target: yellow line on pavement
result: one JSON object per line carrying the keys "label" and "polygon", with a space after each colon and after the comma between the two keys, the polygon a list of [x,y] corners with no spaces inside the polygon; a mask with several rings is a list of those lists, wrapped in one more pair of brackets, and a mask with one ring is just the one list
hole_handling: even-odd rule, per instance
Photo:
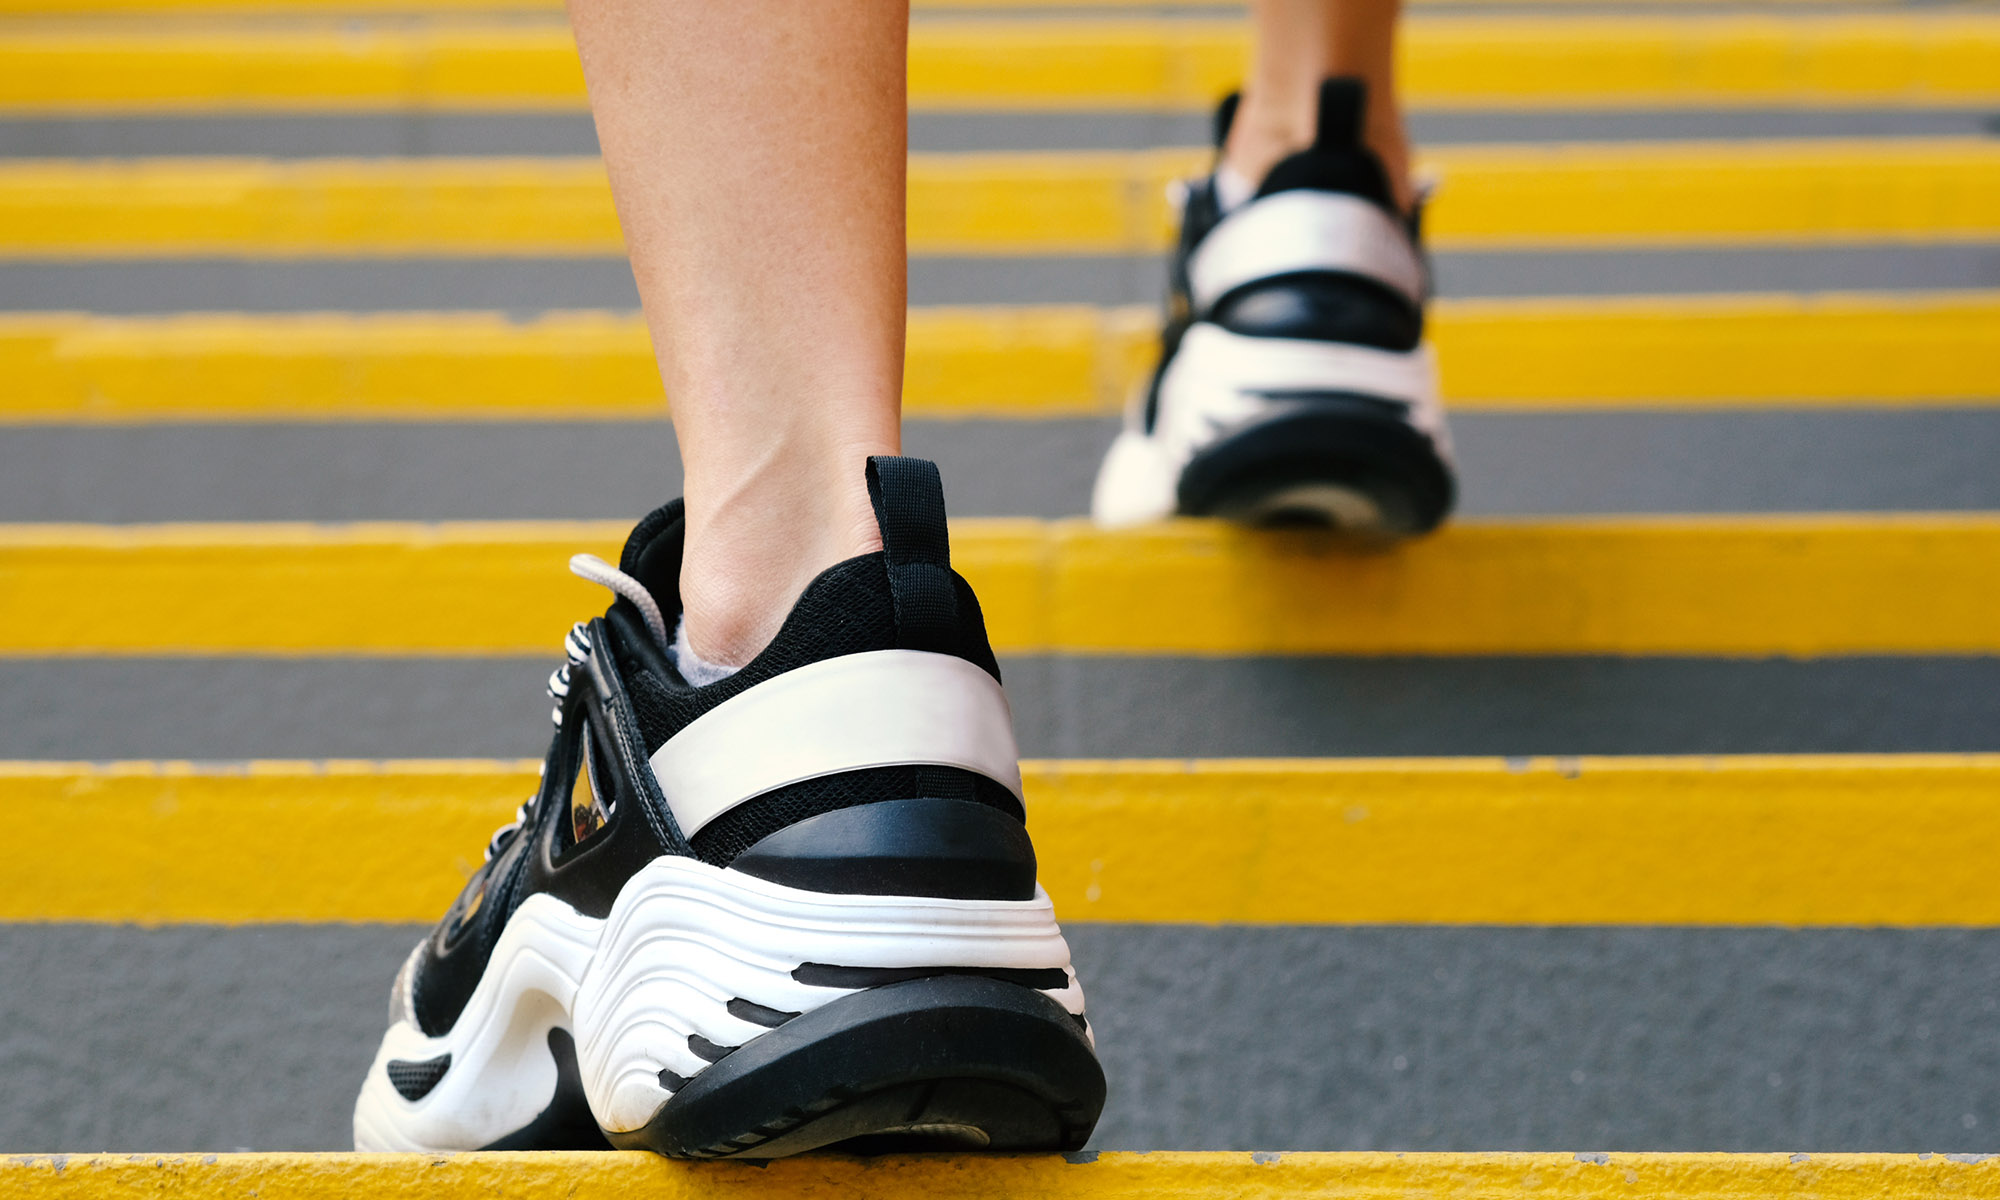
{"label": "yellow line on pavement", "polygon": [[[1396,550],[1368,550],[1311,531],[1259,532],[1192,520],[1109,534],[1080,521],[970,520],[954,525],[954,562],[980,593],[995,647],[1004,652],[1283,654],[1297,653],[1787,655],[1894,653],[1990,655],[2000,647],[2000,514],[1905,516],[1687,517],[1468,521]],[[584,550],[614,558],[624,527],[607,522],[381,523],[350,524],[0,525],[0,655],[365,654],[389,655],[547,653],[572,621],[603,609],[604,594],[564,570],[569,555]]]}
{"label": "yellow line on pavement", "polygon": [[643,1152],[404,1154],[108,1154],[20,1155],[0,1161],[0,1189],[56,1200],[110,1200],[141,1196],[256,1196],[263,1200],[341,1200],[353,1196],[422,1196],[445,1200],[522,1200],[559,1193],[574,1200],[624,1200],[637,1194],[669,1200],[848,1200],[859,1195],[894,1200],[1161,1200],[1297,1200],[1301,1197],[1451,1196],[1474,1200],[1530,1196],[1560,1200],[1758,1200],[1775,1195],[1850,1200],[1919,1196],[1990,1197],[2000,1195],[2000,1161],[1991,1156],[1878,1154],[1111,1152],[1084,1156],[935,1154],[908,1158],[804,1156],[762,1164],[674,1162]]}
{"label": "yellow line on pavement", "polygon": [[[2000,898],[1983,855],[1965,850],[2000,840],[2000,755],[1695,758],[1115,761],[1029,761],[1023,770],[1042,879],[1064,919],[1118,922],[1987,926],[2000,924]],[[93,850],[88,857],[23,856],[0,891],[0,920],[140,922],[427,922],[439,916],[477,863],[488,836],[536,786],[536,763],[480,761],[0,764],[0,807],[17,825],[47,823]]]}
{"label": "yellow line on pavement", "polygon": [[[120,161],[20,160],[0,164],[0,257],[616,255],[622,243],[600,163],[584,158],[377,160],[149,159]],[[1776,243],[1983,239],[2000,235],[2000,142],[1970,138],[1439,147],[1426,154],[1445,182],[1428,220],[1435,248]],[[1163,249],[1172,226],[1165,193],[1168,182],[1201,169],[1203,151],[924,155],[910,161],[908,238],[913,252],[932,254],[1128,253]]]}
{"label": "yellow line on pavement", "polygon": [[[1423,107],[1651,106],[1785,103],[1911,105],[1986,103],[2000,97],[2000,19],[1984,13],[1809,14],[1672,15],[1421,15],[1408,23],[1397,68],[1407,103]],[[74,110],[580,108],[586,97],[568,29],[558,21],[478,21],[460,17],[430,22],[255,27],[229,23],[117,26],[100,23],[39,23],[0,31],[0,108]],[[1240,82],[1248,40],[1245,22],[1196,19],[976,19],[926,20],[913,26],[909,64],[910,99],[917,108],[1081,108],[1200,109]]]}
{"label": "yellow line on pavement", "polygon": [[[580,311],[517,321],[495,313],[250,315],[200,314],[130,318],[67,314],[0,315],[0,367],[13,386],[0,400],[0,422],[639,417],[664,415],[665,404],[645,327],[635,315]],[[1439,302],[1428,325],[1440,352],[1445,397],[1457,409],[1992,404],[2000,400],[2000,292],[1560,298]],[[915,416],[1047,417],[1115,412],[1152,366],[1158,321],[1152,308],[998,307],[914,309],[910,316],[904,411]]]}

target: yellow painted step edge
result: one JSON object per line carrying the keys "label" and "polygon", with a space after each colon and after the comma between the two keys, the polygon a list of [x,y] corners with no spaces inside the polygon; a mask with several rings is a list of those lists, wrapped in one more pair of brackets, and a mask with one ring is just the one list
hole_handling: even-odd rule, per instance
{"label": "yellow painted step edge", "polygon": [[[1258,532],[1192,520],[1109,534],[1078,520],[974,519],[953,524],[953,562],[980,593],[995,649],[1015,653],[1286,654],[1309,653],[1725,655],[1990,654],[2000,651],[2000,514],[1468,520],[1395,550],[1364,550],[1312,531]],[[372,654],[397,655],[550,653],[572,621],[604,608],[604,592],[571,576],[563,564],[579,550],[615,558],[626,526],[607,522],[379,523],[350,524],[0,525],[0,655]]]}
{"label": "yellow painted step edge", "polygon": [[[1631,107],[1776,103],[1930,105],[1987,103],[2000,98],[2000,19],[1986,13],[1764,15],[1439,15],[1414,18],[1401,39],[1398,72],[1406,103],[1427,108]],[[309,108],[580,109],[586,98],[573,46],[561,22],[474,22],[462,19],[433,24],[290,28],[49,25],[0,30],[0,109],[98,111]],[[1241,81],[1248,33],[1242,20],[966,20],[919,21],[911,30],[909,96],[919,109],[1205,108]]]}
{"label": "yellow painted step edge", "polygon": [[[249,160],[28,161],[0,166],[0,252],[21,256],[107,256],[192,253],[479,254],[617,254],[618,234],[598,163],[579,159],[283,161]],[[1976,139],[1868,142],[1458,148],[1432,154],[1451,183],[1435,208],[1434,244],[1443,247],[1543,240],[1794,238],[1983,235],[2000,224],[1985,187],[2000,175],[2000,150]],[[1125,252],[1163,248],[1168,230],[1165,183],[1199,168],[1200,151],[1146,153],[920,156],[911,162],[911,248],[929,253]]]}
{"label": "yellow painted step edge", "polygon": [[[19,160],[0,164],[0,257],[617,255],[622,244],[601,165],[589,158],[379,160],[147,159],[115,161]],[[2000,141],[1970,137],[1471,146],[1438,147],[1425,154],[1445,183],[1428,217],[1433,248],[1812,243],[1993,238],[2000,231]],[[920,254],[1129,253],[1164,249],[1171,229],[1166,185],[1203,168],[1205,151],[932,155],[911,158],[908,242]]]}
{"label": "yellow painted step edge", "polygon": [[256,1196],[263,1200],[332,1200],[359,1195],[420,1195],[441,1200],[511,1200],[560,1193],[571,1200],[626,1200],[635,1194],[667,1200],[847,1200],[862,1196],[887,1200],[1015,1200],[1020,1197],[1087,1200],[1289,1200],[1320,1196],[1376,1200],[1410,1196],[1448,1196],[1470,1200],[1522,1196],[1580,1200],[1638,1197],[1668,1200],[1756,1200],[1777,1195],[1843,1200],[1950,1195],[1974,1198],[2000,1195],[2000,1161],[1991,1156],[1850,1154],[1110,1152],[1086,1155],[931,1155],[911,1158],[807,1156],[760,1164],[674,1162],[641,1152],[483,1153],[426,1155],[280,1154],[163,1154],[20,1155],[0,1160],[0,1189],[58,1200],[108,1200],[142,1196]]}
{"label": "yellow painted step edge", "polygon": [[[0,0],[0,15],[18,17],[162,16],[309,16],[331,14],[475,14],[564,11],[561,0]],[[1037,15],[1048,9],[1079,9],[1078,0],[911,0],[913,12],[949,15],[967,10],[983,14],[1012,11]],[[1668,0],[1672,4],[1698,14],[1713,10],[1783,12],[1795,6],[1877,8],[1881,0]],[[1616,8],[1628,5],[1659,8],[1659,0],[1410,0],[1418,8],[1440,5],[1451,7],[1539,8],[1554,4]],[[1244,7],[1240,0],[1089,0],[1088,9],[1227,9]]]}
{"label": "yellow painted step edge", "polygon": [[[2000,892],[1978,847],[2000,840],[2000,755],[1672,758],[1120,761],[1031,761],[1023,764],[1027,804],[1045,885],[1064,920],[1169,923],[2000,926]],[[217,922],[431,922],[442,912],[475,866],[490,834],[537,785],[536,763],[477,761],[323,761],[238,764],[0,762],[0,808],[16,822],[49,822],[94,848],[88,860],[24,856],[0,890],[0,921]]]}
{"label": "yellow painted step edge", "polygon": [[[246,315],[204,314],[127,318],[68,313],[0,315],[0,369],[12,384],[0,401],[0,423],[226,420],[601,418],[664,416],[666,406],[644,322],[627,314],[577,311],[518,321],[496,313]],[[1981,405],[2000,403],[2000,291],[1969,291],[1465,300],[1438,302],[1428,322],[1448,403],[1458,410]],[[927,417],[1043,417],[1116,413],[1150,370],[1157,352],[1157,316],[1151,307],[999,306],[911,310],[904,395],[905,413]]]}

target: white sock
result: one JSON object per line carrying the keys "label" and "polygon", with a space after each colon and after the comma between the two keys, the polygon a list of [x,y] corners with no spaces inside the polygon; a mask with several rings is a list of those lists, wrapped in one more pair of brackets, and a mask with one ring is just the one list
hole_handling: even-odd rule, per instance
{"label": "white sock", "polygon": [[1227,164],[1219,165],[1214,174],[1214,189],[1220,209],[1226,213],[1249,201],[1255,194],[1257,185]]}
{"label": "white sock", "polygon": [[739,668],[709,663],[698,656],[692,649],[688,639],[686,619],[684,611],[679,618],[670,652],[676,667],[687,682],[698,687],[705,686],[721,681],[736,673]]}

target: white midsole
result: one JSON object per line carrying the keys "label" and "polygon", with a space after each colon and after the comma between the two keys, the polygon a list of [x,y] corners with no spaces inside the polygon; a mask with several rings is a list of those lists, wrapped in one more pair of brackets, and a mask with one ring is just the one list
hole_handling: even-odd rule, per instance
{"label": "white midsole", "polygon": [[[615,1132],[643,1126],[670,1094],[659,1078],[662,1069],[691,1079],[707,1065],[688,1045],[690,1034],[732,1048],[767,1031],[726,1011],[728,1000],[738,997],[780,1012],[809,1012],[851,990],[801,984],[791,974],[804,963],[873,968],[951,966],[1002,968],[1069,968],[1069,955],[1046,894],[1018,902],[810,893],[681,857],[664,857],[644,868],[625,886],[576,1000],[579,1066],[599,1124]],[[1068,987],[1047,993],[1072,1012],[1082,1012],[1082,997],[1072,972]]]}
{"label": "white midsole", "polygon": [[[605,920],[592,919],[545,895],[531,896],[513,915],[475,992],[451,1031],[431,1039],[403,1019],[390,1028],[364,1085],[355,1113],[356,1147],[363,1150],[450,1150],[485,1146],[525,1126],[551,1103],[557,1074],[547,1049],[548,1030],[560,1026],[574,1033],[584,1090],[600,1127],[621,1132],[643,1127],[671,1095],[661,1071],[692,1080],[709,1064],[688,1045],[691,1034],[722,1047],[736,1047],[769,1030],[727,1011],[732,998],[781,1012],[807,1012],[858,989],[802,985],[792,973],[806,962],[848,967],[1062,968],[1068,986],[1044,991],[1074,1015],[1083,1013],[1083,998],[1046,893],[1025,902],[810,893],[681,856],[664,856],[629,879]],[[424,1060],[451,1053],[452,1065],[433,1092],[412,1103],[393,1090],[385,1070],[389,1059]]]}
{"label": "white midsole", "polygon": [[1108,452],[1093,490],[1092,515],[1102,527],[1119,528],[1165,519],[1176,511],[1180,473],[1200,450],[1290,405],[1267,397],[1266,392],[1345,391],[1404,403],[1404,419],[1431,439],[1447,462],[1452,452],[1429,345],[1405,353],[1347,344],[1241,335],[1204,322],[1188,329],[1160,380],[1158,408],[1151,431],[1141,427],[1142,398],[1135,401],[1131,418]]}
{"label": "white midsole", "polygon": [[[434,1038],[426,1035],[406,1016],[391,1025],[378,1050],[356,1104],[353,1126],[357,1151],[410,1151],[472,1149],[488,1145],[527,1125],[550,1104],[556,1090],[557,1070],[548,1048],[549,1030],[570,1027],[575,989],[586,972],[603,924],[546,895],[530,896],[513,915],[501,935],[482,978],[451,1030]],[[424,1061],[451,1054],[451,1065],[434,1089],[416,1101],[407,1100],[393,1088],[386,1071],[390,1060]]]}

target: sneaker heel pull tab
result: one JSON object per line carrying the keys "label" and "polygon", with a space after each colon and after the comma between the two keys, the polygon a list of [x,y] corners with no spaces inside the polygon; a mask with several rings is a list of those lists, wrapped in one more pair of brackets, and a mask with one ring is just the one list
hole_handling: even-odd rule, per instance
{"label": "sneaker heel pull tab", "polygon": [[1354,149],[1362,144],[1367,95],[1365,82],[1357,78],[1344,76],[1323,79],[1319,91],[1315,148],[1322,151],[1338,151]]}
{"label": "sneaker heel pull tab", "polygon": [[961,638],[956,586],[950,566],[948,531],[940,475],[934,462],[910,457],[874,456],[867,461],[867,483],[883,541],[900,649],[954,653]]}
{"label": "sneaker heel pull tab", "polygon": [[1213,144],[1219,152],[1224,146],[1232,129],[1241,104],[1242,95],[1240,91],[1234,91],[1225,96],[1219,103],[1213,118],[1212,131]]}

